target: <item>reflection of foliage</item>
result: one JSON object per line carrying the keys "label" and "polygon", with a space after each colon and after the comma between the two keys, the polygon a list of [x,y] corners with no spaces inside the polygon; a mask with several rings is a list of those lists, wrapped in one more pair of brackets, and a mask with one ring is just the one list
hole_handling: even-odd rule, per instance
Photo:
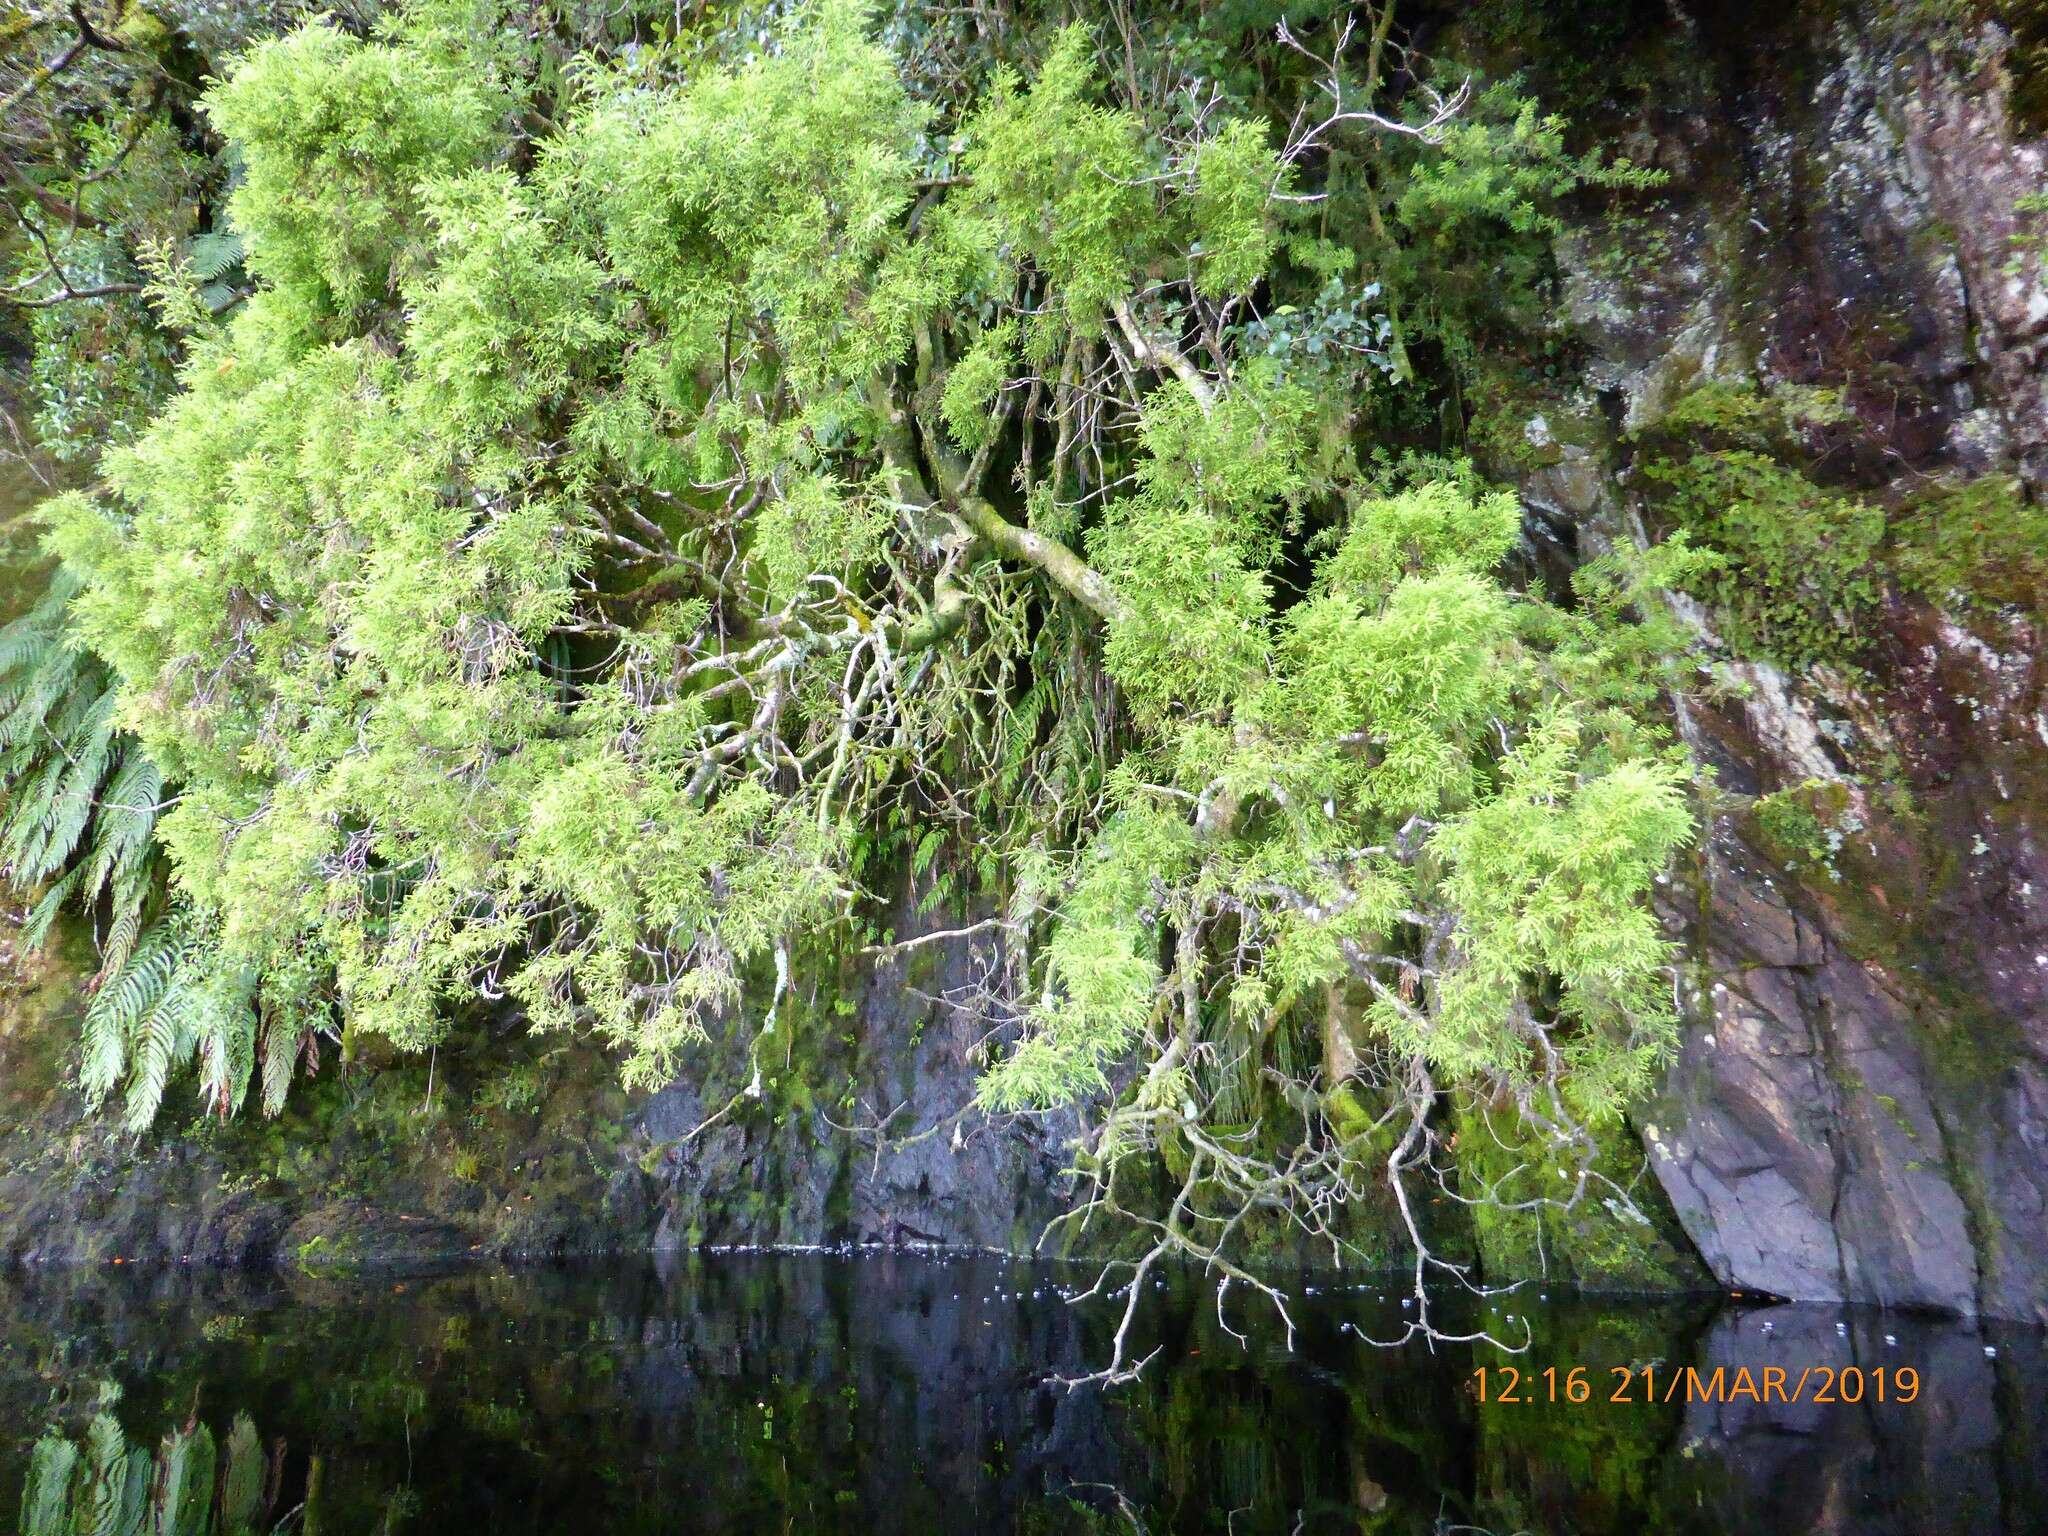
{"label": "reflection of foliage", "polygon": [[[1069,1307],[1057,1293],[1076,1272],[1000,1261],[689,1256],[665,1282],[636,1267],[482,1273],[380,1284],[304,1282],[286,1305],[266,1283],[252,1305],[212,1291],[188,1307],[99,1280],[68,1294],[60,1346],[33,1291],[1,1290],[0,1414],[50,1390],[20,1363],[150,1340],[119,1405],[87,1394],[33,1453],[25,1440],[0,1448],[0,1487],[29,1472],[25,1536],[83,1536],[98,1486],[120,1480],[123,1500],[176,1480],[208,1497],[214,1525],[144,1520],[123,1536],[235,1532],[213,1490],[227,1485],[252,1531],[274,1531],[303,1503],[303,1531],[374,1532],[408,1509],[445,1531],[472,1513],[493,1531],[577,1527],[630,1536],[677,1530],[842,1532],[966,1529],[1039,1531],[1419,1532],[1439,1517],[1497,1530],[1674,1531],[1698,1528],[1682,1470],[1722,1471],[1718,1453],[1678,1448],[1683,1403],[1607,1403],[1608,1367],[1687,1362],[1715,1302],[1543,1303],[1524,1293],[1491,1298],[1494,1309],[1539,1312],[1537,1346],[1519,1359],[1465,1346],[1378,1352],[1355,1331],[1399,1305],[1382,1282],[1327,1291],[1305,1315],[1297,1352],[1257,1300],[1234,1295],[1221,1315],[1212,1296],[1177,1276],[1145,1316],[1143,1346],[1165,1345],[1174,1367],[1118,1393],[1058,1393],[1041,1373],[1100,1355],[1115,1307]],[[1478,1404],[1470,1388],[1473,1367],[1506,1363],[1530,1373],[1583,1366],[1600,1387],[1588,1403]],[[203,1343],[205,1324],[227,1305],[247,1320],[238,1333]],[[1446,1313],[1463,1326],[1490,1306],[1468,1298]]]}
{"label": "reflection of foliage", "polygon": [[193,1423],[167,1431],[154,1448],[130,1441],[112,1411],[102,1410],[76,1438],[53,1430],[36,1443],[31,1453],[21,1515],[21,1536],[243,1536],[272,1530],[278,1519],[275,1462],[282,1447],[265,1449],[250,1418],[239,1414],[219,1443],[207,1424]]}

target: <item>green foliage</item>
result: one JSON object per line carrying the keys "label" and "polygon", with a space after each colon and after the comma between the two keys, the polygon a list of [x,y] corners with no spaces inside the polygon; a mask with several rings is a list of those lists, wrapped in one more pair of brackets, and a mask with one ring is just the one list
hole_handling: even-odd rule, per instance
{"label": "green foliage", "polygon": [[[182,913],[152,927],[122,971],[96,991],[84,1021],[81,1087],[95,1106],[125,1080],[125,1120],[130,1130],[141,1131],[154,1120],[173,1072],[188,1063],[198,1068],[201,1102],[223,1117],[242,1102],[256,1064],[258,1032],[253,975],[231,969]],[[284,1065],[285,1083],[300,1041],[273,1031],[263,1044]],[[282,1103],[283,1082],[273,1091],[266,1079],[265,1108],[273,1114]]]}
{"label": "green foliage", "polygon": [[1394,208],[1401,222],[1432,241],[1449,243],[1471,226],[1497,223],[1518,234],[1555,233],[1561,228],[1553,209],[1556,199],[1583,186],[1645,190],[1661,183],[1661,174],[1620,161],[1610,163],[1599,151],[1573,155],[1566,146],[1567,125],[1561,116],[1546,112],[1511,79],[1492,83],[1479,94],[1472,115],[1456,123],[1444,136],[1442,154],[1418,160],[1405,180]]}
{"label": "green foliage", "polygon": [[1781,385],[1766,392],[1730,381],[1713,381],[1682,396],[1648,434],[1643,469],[1666,516],[1717,558],[1676,581],[1713,603],[1731,649],[1793,666],[1857,664],[1887,591],[1898,588],[1950,606],[2040,603],[2048,570],[2037,553],[2048,534],[2048,516],[2011,476],[1935,482],[1892,510],[1853,492],[1825,487],[1795,466],[1808,433],[1849,419],[1838,392]]}
{"label": "green foliage", "polygon": [[26,382],[42,452],[60,460],[89,462],[106,442],[128,440],[172,391],[183,331],[196,321],[193,312],[163,308],[156,279],[158,265],[192,271],[191,296],[200,313],[230,307],[244,288],[239,247],[225,229],[206,227],[225,190],[228,168],[192,110],[204,75],[245,40],[277,25],[277,13],[266,4],[221,6],[214,0],[168,0],[149,9],[125,8],[97,23],[96,42],[77,47],[80,12],[57,8],[12,11],[0,53],[0,91],[9,101],[9,173],[0,189],[1,326],[30,351]]}
{"label": "green foliage", "polygon": [[[1669,947],[1644,896],[1674,850],[1690,840],[1694,826],[1683,790],[1689,771],[1680,756],[1605,762],[1598,746],[1589,756],[1600,767],[1588,772],[1586,727],[1576,712],[1563,707],[1536,722],[1527,740],[1502,764],[1498,791],[1434,837],[1448,864],[1447,891],[1462,921],[1466,961],[1447,982],[1421,1049],[1464,1076],[1500,1060],[1528,977],[1555,978],[1559,1014],[1578,1026],[1562,1048],[1570,1059],[1569,1091],[1591,1118],[1611,1114],[1644,1092],[1675,1043],[1676,1020],[1663,967]],[[1400,1011],[1388,1009],[1388,1029],[1400,1028]]]}
{"label": "green foliage", "polygon": [[1843,878],[1834,861],[1846,837],[1864,828],[1861,817],[1851,804],[1848,787],[1839,781],[1811,780],[1757,799],[1752,810],[1765,847],[1793,869],[1811,865],[1821,868],[1837,883]]}
{"label": "green foliage", "polygon": [[[27,324],[33,359],[28,382],[38,405],[34,428],[52,456],[63,462],[87,457],[103,444],[128,440],[174,390],[175,348],[140,295],[121,294],[98,304],[54,305],[32,311]],[[62,247],[69,274],[83,287],[133,282],[141,275],[130,260],[87,234],[68,239]]]}
{"label": "green foliage", "polygon": [[978,451],[996,435],[997,423],[993,409],[999,392],[1009,376],[1018,337],[1017,322],[1009,321],[980,333],[947,376],[941,400],[941,414],[954,441],[967,451]]}
{"label": "green foliage", "polygon": [[168,902],[156,836],[165,790],[161,771],[132,735],[115,728],[115,685],[105,666],[74,641],[68,614],[79,583],[61,566],[39,602],[0,632],[0,859],[0,873],[18,891],[37,894],[21,936],[30,946],[46,941],[61,911],[70,906],[94,919],[101,961],[84,1024],[80,1084],[95,1105],[125,1081],[126,1124],[138,1131],[153,1121],[173,1072],[186,1063],[197,1064],[203,1102],[223,1116],[241,1103],[255,1062],[262,1060],[264,1112],[277,1114],[308,1035],[327,1021],[307,1005],[312,992],[296,966],[282,966],[266,981],[260,1042],[252,976],[227,971],[186,912]]}
{"label": "green foliage", "polygon": [[[1664,971],[1668,949],[1644,900],[1652,880],[1691,832],[1683,759],[1657,751],[1627,719],[1572,695],[1571,650],[1540,646],[1556,630],[1535,601],[1510,594],[1490,577],[1520,519],[1513,497],[1470,494],[1439,480],[1361,502],[1343,543],[1322,562],[1316,592],[1277,625],[1246,605],[1228,612],[1247,648],[1238,670],[1197,689],[1200,666],[1159,706],[1173,772],[1162,793],[1197,802],[1193,845],[1162,842],[1163,828],[1186,824],[1157,810],[1153,785],[1131,782],[1132,808],[1103,831],[1081,865],[1049,968],[1055,986],[1024,1045],[990,1077],[984,1097],[1000,1105],[1045,1101],[1063,1063],[1079,1060],[1081,1085],[1140,1028],[1157,970],[1141,927],[1200,924],[1206,905],[1225,901],[1240,925],[1257,924],[1270,948],[1259,976],[1237,980],[1263,1015],[1335,984],[1354,970],[1354,957],[1420,941],[1429,1001],[1381,986],[1369,1014],[1375,1031],[1398,1050],[1418,1052],[1450,1082],[1539,1068],[1526,1054],[1528,1008],[1542,995],[1565,1034],[1574,1094],[1590,1114],[1610,1113],[1640,1091],[1671,1045],[1675,1021]],[[1156,698],[1165,647],[1119,678],[1135,703]],[[1424,859],[1392,853],[1416,818],[1432,830]],[[1114,674],[1129,627],[1152,634],[1150,615],[1114,623],[1107,656]],[[1148,569],[1123,566],[1126,591],[1144,592]],[[1270,633],[1278,642],[1254,653],[1252,636]],[[1193,614],[1174,611],[1183,644]]]}
{"label": "green foliage", "polygon": [[1154,192],[1145,184],[1156,168],[1146,150],[1141,123],[1133,113],[1097,106],[1092,100],[1094,43],[1086,27],[1076,23],[1060,32],[1029,89],[1013,70],[998,73],[987,104],[973,119],[964,170],[972,177],[976,202],[999,227],[1014,232],[1022,252],[1046,273],[1072,324],[1085,331],[1099,329],[1108,306],[1128,294],[1130,272],[1166,234]]}
{"label": "green foliage", "polygon": [[303,323],[317,324],[330,316],[344,323],[366,304],[389,298],[421,225],[418,188],[432,176],[466,167],[488,147],[492,134],[485,100],[465,73],[420,51],[361,41],[331,25],[315,24],[254,47],[206,102],[212,122],[241,147],[243,175],[228,204],[252,272],[292,300]]}
{"label": "green foliage", "polygon": [[[322,21],[254,49],[206,103],[247,164],[232,213],[258,292],[190,335],[178,393],[139,441],[107,454],[103,486],[47,507],[48,543],[78,584],[68,623],[116,681],[97,730],[126,731],[180,794],[155,827],[178,904],[92,1005],[83,1082],[145,1123],[184,1061],[222,1112],[260,1075],[269,1108],[336,1016],[350,1039],[428,1050],[468,1011],[508,1005],[535,1031],[581,1031],[615,1049],[638,1087],[693,1068],[800,1111],[815,1086],[790,1065],[819,1025],[803,972],[874,933],[877,890],[906,872],[925,906],[983,903],[1005,931],[986,1106],[1042,1107],[1093,1094],[1181,1129],[1105,1132],[1099,1167],[1147,1145],[1189,1180],[1221,1163],[1204,1127],[1257,1154],[1374,1138],[1369,1098],[1428,1106],[1436,1083],[1557,1093],[1588,1118],[1610,1114],[1644,1083],[1672,1034],[1667,948],[1648,914],[1650,882],[1691,833],[1680,771],[1647,711],[1678,637],[1634,618],[1651,583],[1713,569],[1684,541],[1596,567],[1571,613],[1502,580],[1520,512],[1462,464],[1359,462],[1354,429],[1400,340],[1302,186],[1343,177],[1352,157],[1227,108],[1187,116],[1099,73],[1088,29],[1064,28],[1038,61],[921,98],[856,3],[797,6],[760,47],[692,40],[544,69],[517,44],[464,41],[443,5],[402,15],[366,42]],[[1563,148],[1563,128],[1513,91],[1491,91],[1452,121],[1371,144],[1376,264],[1403,289],[1502,241],[1540,244],[1566,191],[1642,178]],[[228,253],[206,246],[161,282],[168,303]],[[1340,1028],[1332,996],[1367,999]]]}
{"label": "green foliage", "polygon": [[1841,419],[1840,399],[1830,393],[1788,387],[1767,393],[1717,380],[1683,396],[1659,421],[1642,471],[1660,493],[1664,514],[1702,545],[1723,557],[1718,565],[1696,571],[1692,589],[1715,605],[1728,644],[1740,655],[1763,656],[1793,666],[1855,663],[1885,588],[1877,563],[1888,523],[1883,509],[1847,492],[1825,489],[1789,463],[1806,431]]}
{"label": "green foliage", "polygon": [[[1390,151],[1371,196],[1385,208],[1374,228],[1385,233],[1368,250],[1368,274],[1382,282],[1401,316],[1400,353],[1405,359],[1425,343],[1441,352],[1455,383],[1471,379],[1482,347],[1539,333],[1557,298],[1550,238],[1561,228],[1557,210],[1562,200],[1577,193],[1603,192],[1622,201],[1662,185],[1662,173],[1608,158],[1600,149],[1575,152],[1568,145],[1569,126],[1561,116],[1544,110],[1516,78],[1483,84],[1466,112],[1444,127],[1439,143],[1424,149],[1409,141]],[[1440,72],[1447,89],[1455,72],[1447,65]]]}
{"label": "green foliage", "polygon": [[1890,520],[1894,550],[1888,562],[1901,582],[1944,604],[2015,604],[2038,613],[2048,608],[2048,508],[2030,498],[2016,477],[1991,474],[1964,481],[1937,484],[1896,511]]}
{"label": "green foliage", "polygon": [[1187,210],[1192,232],[1190,255],[1201,258],[1195,287],[1212,298],[1250,291],[1266,273],[1275,243],[1272,196],[1290,185],[1281,175],[1261,124],[1239,119],[1228,122],[1217,135],[1203,140],[1192,161],[1193,189]]}
{"label": "green foliage", "polygon": [[132,737],[115,728],[115,682],[102,663],[71,641],[67,606],[78,590],[77,578],[60,568],[36,605],[0,631],[0,864],[0,875],[24,894],[40,890],[23,931],[24,943],[41,944],[66,904],[103,918],[101,982],[118,977],[141,937],[146,915],[156,904],[162,871],[153,840],[163,791],[162,775]]}
{"label": "green foliage", "polygon": [[1867,636],[1870,610],[1881,600],[1883,585],[1874,565],[1887,524],[1883,510],[1851,495],[1825,490],[1768,456],[1744,448],[1699,453],[1678,464],[1647,464],[1645,473],[1668,489],[1667,508],[1683,527],[1726,557],[1726,565],[1704,577],[1698,589],[1726,619],[1727,640],[1739,654],[1768,656],[1794,666],[1853,661]]}

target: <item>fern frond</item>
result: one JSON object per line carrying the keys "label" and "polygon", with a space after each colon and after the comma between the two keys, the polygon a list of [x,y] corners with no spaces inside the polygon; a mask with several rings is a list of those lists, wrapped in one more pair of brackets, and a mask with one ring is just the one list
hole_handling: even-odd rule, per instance
{"label": "fern frond", "polygon": [[242,263],[246,253],[243,237],[232,231],[218,231],[198,235],[191,241],[187,262],[189,273],[201,284],[213,283]]}
{"label": "fern frond", "polygon": [[123,873],[115,882],[111,904],[112,912],[105,939],[101,947],[100,984],[104,986],[119,976],[133,953],[141,934],[144,908],[152,884],[151,873],[146,866],[138,866],[134,871]]}
{"label": "fern frond", "polygon": [[24,948],[37,948],[42,945],[58,912],[76,889],[80,879],[81,870],[74,869],[50,886],[38,901],[20,930],[20,942]]}
{"label": "fern frond", "polygon": [[61,640],[61,631],[22,618],[0,629],[0,675],[12,678],[25,675],[35,670]]}
{"label": "fern frond", "polygon": [[40,843],[42,830],[47,824],[62,786],[65,763],[59,760],[46,761],[12,787],[5,817],[0,820],[0,862],[11,874],[29,860]]}
{"label": "fern frond", "polygon": [[262,1039],[261,1108],[266,1117],[275,1117],[283,1107],[309,1025],[306,1017],[294,1011],[276,1010],[265,1021]]}
{"label": "fern frond", "polygon": [[191,1022],[201,1068],[200,1098],[207,1110],[224,1118],[240,1106],[255,1066],[256,1020],[253,1005],[253,980],[249,972],[210,965],[194,968],[194,1012]]}
{"label": "fern frond", "polygon": [[158,999],[143,1020],[135,1038],[127,1095],[126,1128],[137,1133],[153,1122],[174,1064],[192,1048],[194,1029],[194,1012],[197,1001],[188,971],[173,971]]}
{"label": "fern frond", "polygon": [[129,1043],[136,1029],[163,998],[185,952],[185,934],[182,921],[168,920],[153,927],[142,939],[129,963],[97,991],[84,1021],[81,1084],[89,1101],[97,1105],[120,1080],[129,1057]]}
{"label": "fern frond", "polygon": [[94,901],[116,875],[137,866],[149,847],[157,819],[162,788],[161,773],[148,756],[132,744],[124,749],[119,765],[102,793],[83,893],[85,900]]}
{"label": "fern frond", "polygon": [[95,809],[95,797],[113,757],[113,693],[110,689],[101,696],[80,727],[63,745],[61,783],[52,800],[35,842],[15,866],[14,877],[20,883],[36,883],[55,873],[75,854]]}

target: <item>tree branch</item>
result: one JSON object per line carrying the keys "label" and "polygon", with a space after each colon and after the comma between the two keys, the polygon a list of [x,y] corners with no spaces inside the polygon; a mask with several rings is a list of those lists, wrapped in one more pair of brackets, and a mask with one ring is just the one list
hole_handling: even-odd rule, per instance
{"label": "tree branch", "polygon": [[1157,370],[1170,371],[1184,383],[1206,416],[1214,407],[1214,388],[1210,380],[1173,343],[1141,331],[1126,300],[1118,299],[1112,304],[1112,311],[1140,362]]}

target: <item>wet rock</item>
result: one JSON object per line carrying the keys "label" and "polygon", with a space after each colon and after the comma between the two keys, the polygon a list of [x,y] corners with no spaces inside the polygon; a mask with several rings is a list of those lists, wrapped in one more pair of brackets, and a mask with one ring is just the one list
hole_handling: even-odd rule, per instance
{"label": "wet rock", "polygon": [[2048,212],[2037,196],[2048,181],[2048,143],[2018,139],[2009,105],[2012,82],[2005,35],[1989,25],[1963,48],[1922,50],[1900,63],[1913,82],[1905,101],[1903,136],[1910,169],[1953,239],[1959,278],[1967,293],[1978,359],[2005,435],[2014,447],[2020,469],[2037,491],[2048,488],[2048,378],[2042,364],[2048,353]]}
{"label": "wet rock", "polygon": [[[835,1105],[789,1113],[790,1085],[728,1085],[711,1092],[686,1079],[654,1095],[636,1117],[654,1150],[659,1218],[652,1245],[664,1252],[699,1245],[931,1244],[1008,1250],[1029,1249],[1065,1206],[1063,1173],[1076,1123],[1072,1115],[992,1118],[973,1106],[986,1037],[998,1021],[980,1007],[962,1005],[1002,963],[1001,946],[989,929],[901,949],[840,983],[851,993],[845,1040],[807,1075],[821,1081],[840,1075]],[[899,944],[972,923],[942,913],[923,917],[907,899],[892,915]]]}
{"label": "wet rock", "polygon": [[[1722,811],[1665,915],[1687,944],[1695,986],[1687,1032],[1661,1097],[1642,1114],[1653,1166],[1686,1230],[1723,1284],[1746,1290],[2048,1320],[2048,1204],[2040,1152],[2048,1142],[2048,740],[2038,627],[2026,614],[1948,616],[1895,595],[1864,676],[1795,675],[1751,658],[1721,657],[1724,694],[1680,718],[1690,746],[1735,796],[1761,795],[1822,781],[1855,809],[1829,858],[1772,846],[1750,814]],[[1939,36],[1886,10],[1812,16],[1688,8],[1708,56],[1699,101],[1670,103],[1662,131],[1688,153],[1651,157],[1679,172],[1646,220],[1668,261],[1637,263],[1589,226],[1559,242],[1571,317],[1593,350],[1586,379],[1622,402],[1621,430],[1640,431],[1702,381],[1727,378],[1842,388],[1855,418],[1822,442],[1829,473],[1881,499],[1917,475],[2016,471],[2040,490],[2048,433],[2041,363],[2048,318],[2041,263],[2043,147],[2013,130],[2001,34]],[[1590,547],[1641,536],[1623,439],[1605,451],[1606,489],[1561,492],[1558,460],[1524,469],[1524,494],[1536,509],[1579,508]],[[1677,605],[1712,648],[1713,615]],[[1883,806],[1860,786],[1889,782]]]}

